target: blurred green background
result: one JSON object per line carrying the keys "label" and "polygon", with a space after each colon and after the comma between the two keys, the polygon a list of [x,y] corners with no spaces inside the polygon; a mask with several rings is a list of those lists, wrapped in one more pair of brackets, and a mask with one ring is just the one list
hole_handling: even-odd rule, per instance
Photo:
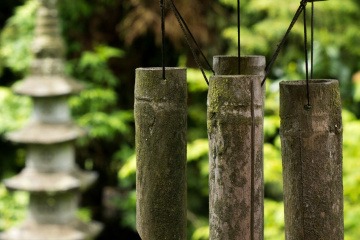
{"label": "blurred green background", "polygon": [[[67,72],[86,84],[87,89],[70,100],[73,115],[79,125],[89,129],[89,137],[77,141],[77,163],[83,168],[97,171],[100,176],[97,184],[83,195],[79,217],[85,220],[92,218],[105,223],[105,229],[99,239],[138,239],[135,229],[135,170],[133,105],[134,69],[138,67],[161,66],[160,11],[157,0],[60,0],[59,4],[63,34],[67,44]],[[340,81],[343,104],[344,147],[343,156],[344,170],[345,240],[360,240],[360,43],[360,2],[355,0],[316,2],[315,25],[315,57],[314,78],[334,78]],[[7,141],[4,136],[8,132],[21,127],[28,119],[32,106],[30,99],[12,94],[10,86],[25,76],[32,57],[29,49],[33,37],[34,23],[37,0],[1,0],[0,15],[0,180],[17,174],[24,166],[25,148]],[[188,240],[208,240],[208,148],[206,128],[206,103],[207,87],[195,63],[173,15],[169,10],[166,15],[167,26],[166,39],[166,60],[168,66],[188,66],[188,78]],[[282,176],[279,131],[279,107],[278,84],[280,80],[304,79],[303,28],[300,20],[294,28],[269,76],[266,87],[264,164],[265,170],[265,240],[284,240],[284,223],[282,195]],[[176,4],[186,20],[205,54],[210,61],[213,55],[237,54],[236,0],[201,1],[197,0],[176,0]],[[246,55],[264,55],[269,59],[286,30],[299,4],[296,0],[241,0],[241,54]],[[0,184],[0,232],[19,223],[26,216],[27,193],[10,193]]]}

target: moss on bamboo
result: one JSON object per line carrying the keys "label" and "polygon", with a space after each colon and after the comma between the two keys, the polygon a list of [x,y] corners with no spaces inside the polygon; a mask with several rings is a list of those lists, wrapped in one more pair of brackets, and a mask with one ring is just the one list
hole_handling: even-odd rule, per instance
{"label": "moss on bamboo", "polygon": [[[210,149],[209,155],[210,161],[210,240],[227,239],[250,239],[252,234],[254,239],[263,239],[262,209],[263,205],[262,150],[262,140],[263,92],[260,84],[262,76],[215,76],[211,78],[208,96],[208,130]],[[255,158],[253,163],[250,154],[252,146],[251,133],[252,123],[255,127]],[[254,87],[254,114],[255,122],[252,121],[252,101],[251,92]],[[253,164],[254,170],[254,175],[250,172]]]}
{"label": "moss on bamboo", "polygon": [[186,240],[186,115],[187,106],[186,98],[187,94],[186,83],[186,70],[181,68],[166,69],[166,79],[162,79],[162,73],[160,68],[153,69],[136,69],[135,100],[136,146],[137,162],[137,230],[143,240],[156,240],[160,239],[181,240]]}

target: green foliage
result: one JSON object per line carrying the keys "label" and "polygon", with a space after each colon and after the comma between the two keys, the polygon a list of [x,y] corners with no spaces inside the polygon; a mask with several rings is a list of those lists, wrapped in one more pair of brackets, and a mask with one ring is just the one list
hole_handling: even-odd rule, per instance
{"label": "green foliage", "polygon": [[359,220],[360,218],[360,208],[359,204],[351,204],[350,205],[348,201],[345,201],[344,204],[345,217],[344,221],[345,227],[345,240],[356,240],[360,238]]}
{"label": "green foliage", "polygon": [[[28,119],[30,115],[32,103],[28,97],[20,96],[13,94],[9,88],[0,86],[0,153],[1,151],[0,160],[0,178],[10,176],[14,174],[16,170],[14,168],[18,165],[23,165],[25,157],[24,152],[22,148],[18,148],[17,152],[16,150],[10,147],[5,137],[8,132],[16,130],[23,126]],[[0,222],[1,220],[1,214],[0,216]]]}
{"label": "green foliage", "polygon": [[6,26],[2,30],[0,36],[0,62],[3,62],[3,66],[0,63],[0,70],[2,67],[7,67],[15,72],[19,73],[23,73],[28,67],[33,56],[30,53],[30,45],[32,41],[33,37],[33,32],[35,25],[35,15],[38,4],[38,2],[33,0],[28,0],[24,5],[17,8],[15,13],[7,22]]}
{"label": "green foliage", "polygon": [[118,201],[117,205],[120,209],[124,217],[121,224],[125,226],[130,228],[135,229],[136,225],[136,192],[135,188],[136,174],[136,157],[134,153],[125,160],[118,173],[119,184],[123,189],[127,189],[126,195],[121,197]]}
{"label": "green foliage", "polygon": [[265,189],[265,197],[274,200],[281,201],[282,199],[283,186],[282,177],[282,166],[280,149],[269,143],[265,143],[264,148],[264,167]]}
{"label": "green foliage", "polygon": [[200,227],[195,230],[193,234],[191,239],[194,240],[205,240],[209,239],[209,226],[202,226],[204,227]]}
{"label": "green foliage", "polygon": [[88,87],[77,96],[72,97],[69,103],[71,107],[79,125],[89,129],[89,133],[90,139],[100,139],[110,141],[114,139],[119,135],[129,136],[132,132],[128,124],[133,121],[133,115],[132,111],[118,110],[116,107],[118,99],[114,88],[118,86],[119,82],[118,77],[114,75],[108,65],[108,61],[113,58],[118,58],[123,55],[123,51],[118,49],[103,45],[97,45],[93,51],[84,51],[79,59],[72,61],[68,66],[69,74],[76,76],[80,79],[86,80]]}
{"label": "green foliage", "polygon": [[135,182],[136,166],[136,155],[133,153],[127,157],[120,169],[118,173],[118,176],[121,181],[120,182],[121,186],[126,187],[128,188],[133,186]]}
{"label": "green foliage", "polygon": [[92,7],[90,2],[85,0],[71,1],[73,0],[63,0],[60,5],[62,16],[62,18],[74,23],[79,21],[83,18],[89,17],[93,12],[94,10]]}
{"label": "green foliage", "polygon": [[187,158],[188,162],[195,161],[202,157],[207,155],[209,150],[208,140],[206,139],[196,139],[196,140],[192,142],[187,145]]}
{"label": "green foliage", "polygon": [[123,51],[119,49],[108,46],[102,45],[97,45],[93,51],[84,51],[78,62],[74,64],[75,69],[71,69],[72,74],[82,79],[87,80],[95,86],[99,86],[108,88],[112,88],[117,86],[119,82],[118,78],[112,72],[108,65],[108,61],[112,58],[118,58],[123,56]]}
{"label": "green foliage", "polygon": [[90,138],[95,138],[107,140],[113,140],[117,134],[129,135],[131,131],[128,125],[133,119],[132,112],[116,110],[117,96],[113,88],[119,85],[119,79],[113,73],[107,64],[110,59],[121,57],[123,53],[121,50],[107,46],[99,45],[92,51],[84,51],[79,60],[73,62],[68,68],[71,74],[77,76],[81,79],[87,80],[88,88],[81,92],[79,96],[73,97],[70,102],[74,113],[77,117],[78,124],[89,129],[89,134]]}
{"label": "green foliage", "polygon": [[351,113],[345,110],[343,113],[343,122],[344,134],[343,149],[344,147],[343,156],[343,173],[344,195],[345,225],[345,239],[350,240],[354,239],[359,239],[360,235],[359,218],[360,220],[360,209],[359,205],[360,199],[360,192],[359,188],[360,182],[360,178],[359,174],[360,168],[360,164],[358,160],[360,157],[359,147],[358,144],[360,141],[360,121]]}
{"label": "green foliage", "polygon": [[132,190],[127,192],[127,194],[117,201],[117,206],[119,207],[123,217],[120,225],[131,228],[135,230],[136,220],[136,191]]}
{"label": "green foliage", "polygon": [[87,223],[91,221],[92,220],[91,218],[91,214],[90,209],[86,208],[81,208],[77,211],[76,215],[78,219],[82,221]]}
{"label": "green foliage", "polygon": [[[186,70],[188,71],[187,72],[188,90],[191,94],[192,93],[206,92],[208,87],[200,70],[190,68]],[[208,76],[211,74],[207,73],[205,74]]]}
{"label": "green foliage", "polygon": [[10,194],[9,193],[1,183],[0,186],[0,210],[1,214],[0,221],[0,232],[1,232],[9,228],[23,220],[25,217],[25,209],[27,205],[28,201],[28,194],[27,194],[23,192],[14,192]]}
{"label": "green foliage", "polygon": [[12,92],[9,88],[1,87],[0,88],[0,136],[10,131],[20,128],[26,122],[30,115],[31,103],[29,98],[15,95]]}
{"label": "green foliage", "polygon": [[264,221],[265,228],[264,235],[264,239],[269,240],[274,240],[285,239],[284,228],[284,207],[282,203],[267,199],[265,199],[264,205],[265,223]]}

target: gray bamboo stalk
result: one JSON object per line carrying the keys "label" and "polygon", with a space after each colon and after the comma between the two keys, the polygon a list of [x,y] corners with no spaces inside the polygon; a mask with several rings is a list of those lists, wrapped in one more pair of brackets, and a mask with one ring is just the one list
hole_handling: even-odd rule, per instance
{"label": "gray bamboo stalk", "polygon": [[341,103],[338,80],[311,80],[310,85],[310,99],[311,109],[307,109],[303,106],[307,104],[306,81],[285,81],[280,83],[280,101],[281,135],[284,184],[285,224],[286,240],[323,240],[327,239],[340,240],[344,239],[343,215],[342,155],[342,132]]}
{"label": "gray bamboo stalk", "polygon": [[140,68],[136,71],[135,92],[135,116],[136,138],[137,172],[136,188],[137,192],[137,230],[143,240],[157,240],[161,239],[176,240],[186,240],[186,234],[186,154],[187,103],[186,68],[166,68],[166,80],[162,80],[162,68]]}
{"label": "gray bamboo stalk", "polygon": [[242,65],[242,71],[250,75],[228,75],[237,71],[237,64],[236,57],[218,56],[214,58],[214,68],[217,74],[226,74],[213,76],[210,80],[208,99],[208,133],[210,149],[209,153],[210,169],[209,177],[210,191],[210,240],[232,240],[263,239],[263,108],[263,91],[261,84],[265,63],[265,57],[256,57],[257,60],[251,59],[252,65]]}

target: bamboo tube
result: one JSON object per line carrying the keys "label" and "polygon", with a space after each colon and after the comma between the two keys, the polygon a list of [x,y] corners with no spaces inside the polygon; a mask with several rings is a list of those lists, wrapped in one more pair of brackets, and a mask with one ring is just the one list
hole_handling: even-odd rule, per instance
{"label": "bamboo tube", "polygon": [[262,149],[263,143],[263,91],[261,87],[262,76],[236,75],[227,76],[219,75],[210,78],[210,83],[208,97],[208,133],[210,149],[209,155],[210,165],[209,181],[210,187],[210,240],[232,240],[263,239],[263,153]]}
{"label": "bamboo tube", "polygon": [[340,240],[344,239],[343,218],[343,196],[342,173],[342,132],[341,103],[338,80],[311,80],[309,85],[310,93],[310,102],[311,108],[304,107],[307,103],[306,81],[285,81],[280,83],[280,103],[281,133],[284,185],[285,223],[286,240]]}
{"label": "bamboo tube", "polygon": [[[242,56],[240,59],[240,74],[245,75],[260,75],[264,76],[265,72],[264,73],[266,62],[265,56],[249,55],[250,56]],[[238,56],[233,56],[219,55],[213,57],[213,67],[216,75],[238,75]]]}
{"label": "bamboo tube", "polygon": [[166,80],[162,80],[162,68],[140,68],[136,71],[135,94],[135,116],[136,138],[137,172],[136,186],[137,190],[137,230],[143,240],[157,240],[161,239],[178,240],[186,240],[186,139],[187,117],[187,95],[186,68],[166,68]]}
{"label": "bamboo tube", "polygon": [[227,77],[222,75],[238,75],[238,58],[234,56],[214,56],[213,64],[216,77],[211,78],[208,99],[208,131],[210,146],[209,158],[210,162],[210,177],[209,181],[210,189],[210,239],[214,240],[221,239],[263,239],[263,133],[263,92],[260,87],[261,80],[259,76],[263,76],[265,67],[265,56],[244,56],[240,58],[240,74],[257,76],[231,76]]}

